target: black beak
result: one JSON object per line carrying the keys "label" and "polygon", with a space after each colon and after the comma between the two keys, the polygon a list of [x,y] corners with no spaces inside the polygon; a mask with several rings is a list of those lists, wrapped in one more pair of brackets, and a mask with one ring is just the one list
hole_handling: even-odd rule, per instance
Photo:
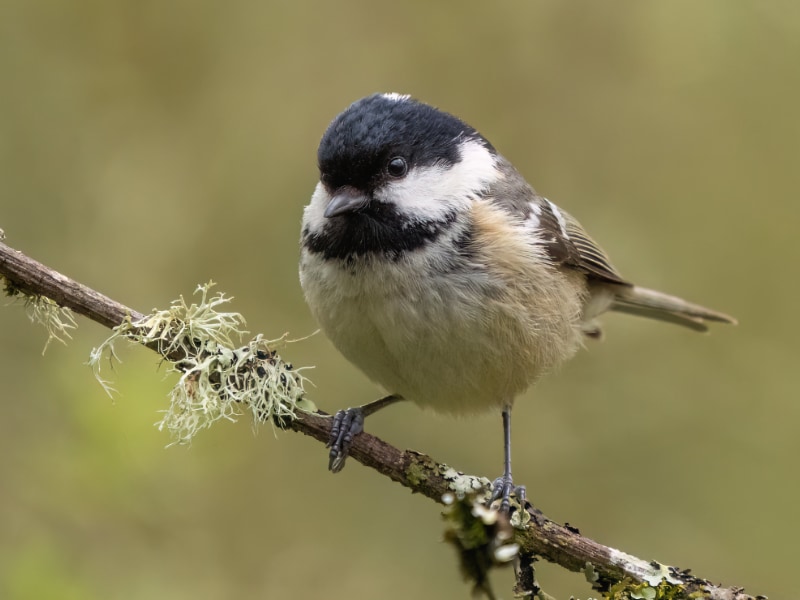
{"label": "black beak", "polygon": [[366,206],[369,201],[369,197],[355,188],[348,186],[343,186],[334,193],[324,212],[324,217],[329,218],[348,213],[354,212]]}

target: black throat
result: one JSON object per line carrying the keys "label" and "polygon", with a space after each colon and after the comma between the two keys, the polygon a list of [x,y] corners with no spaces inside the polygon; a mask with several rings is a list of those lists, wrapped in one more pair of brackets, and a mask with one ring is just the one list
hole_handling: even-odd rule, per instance
{"label": "black throat", "polygon": [[319,232],[310,232],[307,226],[303,232],[303,245],[309,252],[322,255],[324,259],[345,259],[364,256],[381,255],[392,260],[399,260],[406,254],[422,248],[433,242],[449,229],[456,219],[456,211],[450,212],[435,220],[416,221],[400,214],[394,206],[372,201],[368,209],[334,217],[328,220]]}

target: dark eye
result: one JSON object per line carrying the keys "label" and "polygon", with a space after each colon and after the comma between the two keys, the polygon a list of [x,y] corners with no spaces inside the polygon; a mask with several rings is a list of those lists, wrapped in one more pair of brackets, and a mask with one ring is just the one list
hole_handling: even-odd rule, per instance
{"label": "dark eye", "polygon": [[387,173],[392,177],[396,178],[400,178],[406,175],[408,168],[407,163],[405,159],[401,157],[395,157],[391,158],[387,164]]}

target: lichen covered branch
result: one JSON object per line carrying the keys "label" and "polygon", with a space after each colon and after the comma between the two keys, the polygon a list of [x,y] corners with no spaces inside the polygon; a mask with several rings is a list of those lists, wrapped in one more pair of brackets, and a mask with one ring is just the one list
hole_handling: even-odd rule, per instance
{"label": "lichen covered branch", "polygon": [[[243,323],[235,313],[220,313],[215,309],[228,300],[220,295],[208,297],[208,287],[201,288],[202,299],[193,305],[180,299],[169,309],[143,315],[27,257],[0,241],[0,274],[9,295],[22,295],[32,303],[43,297],[115,331],[95,353],[98,364],[101,356],[113,356],[114,341],[120,337],[149,347],[171,363],[180,375],[179,387],[188,395],[174,399],[163,425],[181,442],[214,420],[232,416],[234,407],[250,406],[256,421],[273,419],[287,429],[299,431],[325,444],[330,430],[330,419],[322,413],[306,412],[312,405],[303,405],[302,378],[276,355],[273,345],[258,336],[243,346],[234,347],[234,337],[243,333]],[[670,599],[755,600],[739,588],[722,588],[682,570],[637,558],[584,537],[575,528],[555,523],[529,504],[515,512],[513,541],[521,559],[516,590],[523,595],[544,597],[534,580],[533,557],[540,557],[575,572],[584,572],[591,585],[605,597],[616,600],[625,598]],[[365,432],[355,438],[350,451],[351,458],[439,504],[454,498],[464,503],[486,491],[488,479],[463,474],[429,457],[411,450],[400,450]],[[493,553],[505,557],[504,551],[487,542]],[[197,418],[204,410],[213,419],[207,422]],[[263,404],[268,398],[281,404]],[[493,521],[486,526],[498,527]]]}

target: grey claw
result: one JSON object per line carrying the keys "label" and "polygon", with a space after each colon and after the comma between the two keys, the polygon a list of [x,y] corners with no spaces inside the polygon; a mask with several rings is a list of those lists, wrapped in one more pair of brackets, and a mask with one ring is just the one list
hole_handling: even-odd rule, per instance
{"label": "grey claw", "polygon": [[328,442],[326,446],[330,448],[329,457],[329,470],[334,473],[341,471],[344,467],[354,437],[363,431],[364,419],[363,411],[358,407],[338,411],[334,416]]}
{"label": "grey claw", "polygon": [[510,476],[501,476],[494,480],[492,487],[492,492],[488,504],[490,505],[497,500],[501,500],[499,510],[506,513],[510,512],[511,505],[510,502],[511,495],[515,496],[520,506],[524,507],[526,502],[526,490],[525,486],[515,486]]}

